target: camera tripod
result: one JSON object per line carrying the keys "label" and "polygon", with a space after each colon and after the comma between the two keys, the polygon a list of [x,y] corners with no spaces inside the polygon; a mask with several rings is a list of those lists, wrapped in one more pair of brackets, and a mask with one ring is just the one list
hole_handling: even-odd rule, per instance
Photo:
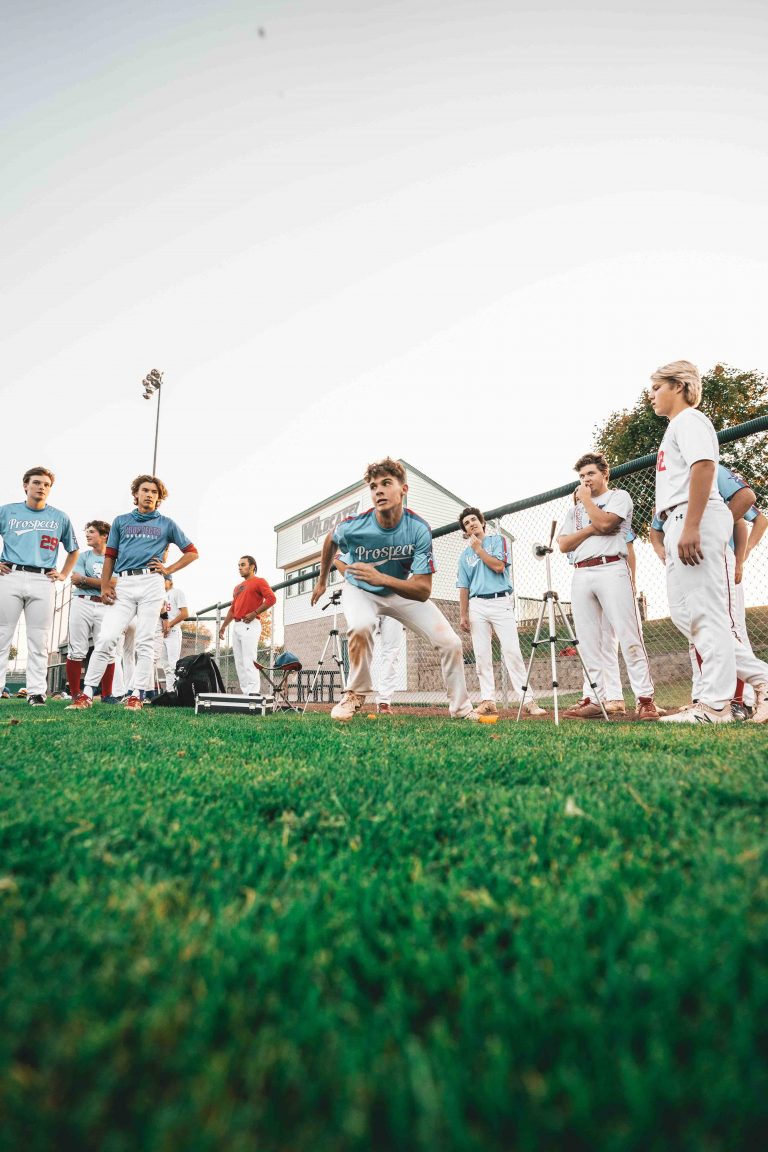
{"label": "camera tripod", "polygon": [[337,623],[338,609],[341,601],[342,589],[338,589],[330,594],[329,598],[322,607],[323,612],[332,607],[333,611],[332,623],[321,654],[314,677],[308,690],[302,711],[302,715],[305,713],[310,699],[313,695],[329,648],[331,649],[331,656],[337,666],[340,676],[342,692],[346,690],[346,679]]}
{"label": "camera tripod", "polygon": [[[604,719],[608,722],[608,716],[602,700],[598,696],[595,683],[591,679],[589,673],[578,646],[579,642],[564,611],[557,592],[552,589],[551,565],[550,558],[553,551],[553,542],[558,522],[552,521],[550,538],[548,545],[534,544],[533,549],[534,554],[538,559],[545,558],[547,587],[543,597],[535,631],[520,702],[516,720],[520,720],[530,682],[532,665],[537,648],[541,645],[550,644],[550,650],[554,715],[554,723],[559,726],[557,664],[557,622],[555,612],[556,608],[566,632],[570,645],[574,647],[579,658],[586,680],[594,691],[594,698],[598,703]],[[549,636],[545,639],[540,639],[545,610],[548,616]]]}

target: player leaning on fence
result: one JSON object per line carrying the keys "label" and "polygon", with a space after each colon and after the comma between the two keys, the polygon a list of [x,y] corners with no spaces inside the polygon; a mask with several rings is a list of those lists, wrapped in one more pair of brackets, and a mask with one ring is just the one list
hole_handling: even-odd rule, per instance
{"label": "player leaning on fence", "polygon": [[346,691],[330,715],[337,720],[350,721],[372,691],[371,664],[377,618],[381,615],[393,617],[428,641],[438,653],[452,718],[476,718],[466,688],[461,641],[439,609],[430,600],[434,567],[431,531],[427,523],[403,504],[408,490],[406,471],[398,461],[388,458],[368,466],[365,475],[374,506],[363,514],[344,520],[323,542],[320,576],[310,599],[313,606],[325,595],[331,565],[339,551],[345,564],[343,606],[347,627],[350,668]]}
{"label": "player leaning on fence", "polygon": [[[573,554],[572,610],[583,658],[600,700],[605,701],[607,696],[601,653],[601,637],[604,621],[608,621],[619,642],[636,702],[636,715],[639,720],[657,720],[660,716],[654,702],[654,688],[627,556],[627,537],[631,532],[633,501],[625,489],[608,489],[609,467],[602,453],[587,453],[575,463],[580,483],[574,494],[574,503],[567,513],[558,541],[561,551]],[[568,718],[591,719],[602,715],[598,701],[585,696],[580,703],[564,713]]]}
{"label": "player leaning on fence", "polygon": [[[729,566],[734,562],[728,546],[733,530],[733,517],[717,488],[719,446],[713,424],[697,409],[701,399],[701,380],[697,367],[688,361],[676,361],[658,369],[651,377],[650,402],[656,414],[669,420],[656,460],[656,515],[664,527],[664,544],[669,605],[673,622],[695,646],[702,660],[698,703],[673,716],[662,718],[665,722],[720,723],[732,721],[730,704],[736,687],[737,672],[731,613]],[[756,685],[756,721],[768,719],[767,684]]]}

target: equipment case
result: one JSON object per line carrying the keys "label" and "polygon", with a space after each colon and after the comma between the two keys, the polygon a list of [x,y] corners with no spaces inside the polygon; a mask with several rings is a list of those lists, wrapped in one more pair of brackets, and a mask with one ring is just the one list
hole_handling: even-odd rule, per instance
{"label": "equipment case", "polygon": [[201,693],[196,696],[195,705],[195,714],[238,714],[264,716],[274,711],[274,698],[261,695],[234,694],[220,693]]}

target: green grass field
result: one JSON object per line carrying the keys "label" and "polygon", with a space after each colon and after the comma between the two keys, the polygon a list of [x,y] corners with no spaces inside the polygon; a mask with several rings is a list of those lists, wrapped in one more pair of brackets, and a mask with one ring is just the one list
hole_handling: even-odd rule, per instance
{"label": "green grass field", "polygon": [[131,715],[103,705],[84,715],[5,702],[0,709],[2,831],[0,835],[0,1005],[0,1147],[5,1150],[342,1152],[367,1149],[532,1152],[542,1149],[703,1152],[764,1147],[768,1110],[768,874],[766,867],[766,728],[749,724],[704,731],[657,726],[502,722],[493,727],[405,717],[335,726],[328,717],[202,718],[165,710]]}

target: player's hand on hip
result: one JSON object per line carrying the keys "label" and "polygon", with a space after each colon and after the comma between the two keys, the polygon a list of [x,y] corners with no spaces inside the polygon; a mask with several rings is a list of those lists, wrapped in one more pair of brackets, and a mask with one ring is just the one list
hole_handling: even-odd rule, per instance
{"label": "player's hand on hip", "polygon": [[0,575],[4,575],[9,574],[11,570],[9,566],[4,563],[0,563]]}
{"label": "player's hand on hip", "polygon": [[347,572],[356,578],[374,586],[384,586],[386,582],[386,578],[374,565],[363,563],[354,563],[347,566]]}
{"label": "player's hand on hip", "polygon": [[150,562],[149,566],[152,571],[160,574],[166,577],[167,573],[165,568],[163,562],[156,558],[153,558]]}
{"label": "player's hand on hip", "polygon": [[704,557],[701,547],[701,536],[698,528],[689,528],[685,527],[678,542],[678,555],[683,564],[690,565],[698,565]]}
{"label": "player's hand on hip", "polygon": [[322,582],[318,581],[313,590],[311,596],[311,606],[313,606],[326,594],[326,584]]}
{"label": "player's hand on hip", "polygon": [[60,582],[66,580],[66,577],[60,572],[56,569],[52,569],[46,573],[47,577],[52,583]]}

